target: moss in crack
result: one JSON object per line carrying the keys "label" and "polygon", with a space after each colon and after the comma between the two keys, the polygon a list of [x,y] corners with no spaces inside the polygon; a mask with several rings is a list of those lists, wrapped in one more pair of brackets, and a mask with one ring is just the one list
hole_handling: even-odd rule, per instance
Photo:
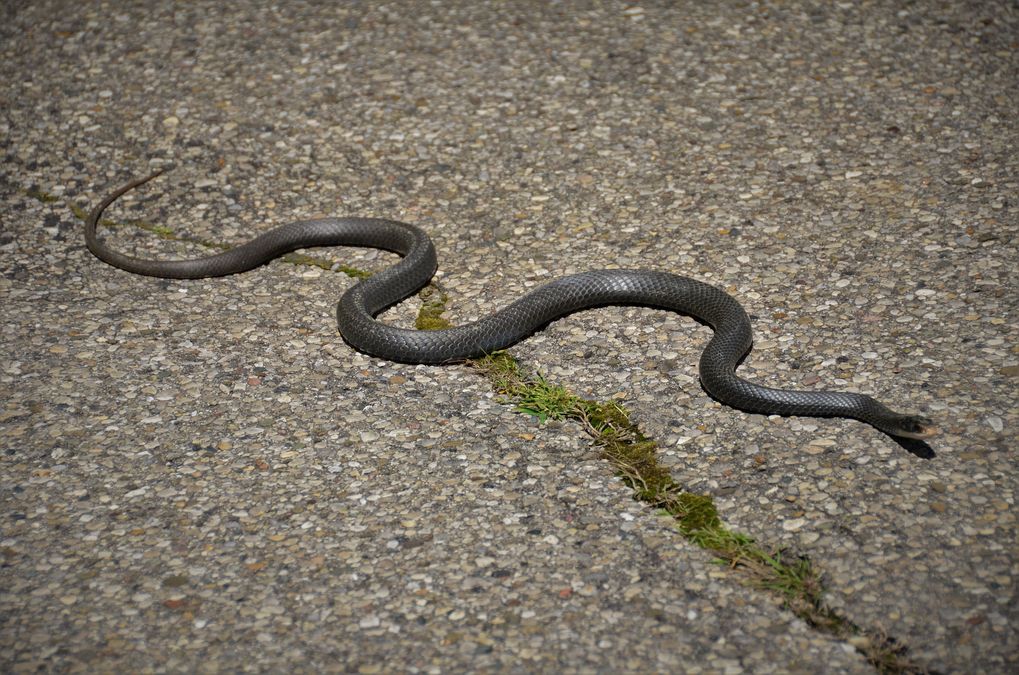
{"label": "moss in crack", "polygon": [[628,412],[616,402],[599,402],[579,397],[560,386],[551,384],[539,373],[528,373],[508,354],[500,352],[472,362],[520,411],[543,420],[574,420],[582,425],[633,492],[634,498],[667,513],[675,522],[680,533],[693,543],[711,552],[719,563],[729,568],[737,579],[750,586],[776,593],[787,608],[816,629],[853,644],[880,673],[921,673],[927,671],[907,657],[906,648],[879,631],[867,630],[840,615],[824,602],[822,579],[808,558],[780,549],[767,549],[746,535],[731,530],[724,525],[710,496],[686,492],[656,460],[657,446],[630,420]]}
{"label": "moss in crack", "polygon": [[451,323],[441,315],[444,313],[448,296],[435,282],[431,282],[423,288],[418,293],[422,303],[415,321],[415,327],[419,330],[438,330],[452,328]]}
{"label": "moss in crack", "polygon": [[38,201],[44,204],[53,203],[59,201],[59,197],[53,195],[37,187],[33,187],[23,191],[25,195]]}
{"label": "moss in crack", "polygon": [[362,279],[371,276],[371,272],[363,270],[328,259],[295,252],[291,252],[283,256],[281,260],[288,263],[296,265],[314,266],[329,271],[337,271],[353,278]]}
{"label": "moss in crack", "polygon": [[[76,218],[84,222],[88,216],[88,211],[82,207],[72,202],[71,201],[68,205],[70,209]],[[108,219],[101,219],[98,224],[104,224],[110,222]]]}

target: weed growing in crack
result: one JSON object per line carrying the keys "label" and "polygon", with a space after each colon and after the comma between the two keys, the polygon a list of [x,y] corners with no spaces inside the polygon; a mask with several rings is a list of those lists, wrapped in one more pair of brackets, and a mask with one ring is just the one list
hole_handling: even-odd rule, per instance
{"label": "weed growing in crack", "polygon": [[632,422],[626,409],[615,402],[599,402],[581,398],[563,387],[549,383],[540,373],[528,373],[507,353],[499,352],[472,362],[519,411],[536,417],[540,420],[572,420],[580,423],[632,491],[634,498],[671,515],[683,537],[714,554],[717,562],[729,568],[742,583],[777,594],[787,608],[814,628],[846,641],[858,649],[879,672],[903,674],[928,672],[908,658],[905,647],[879,631],[868,631],[838,614],[823,601],[823,580],[808,558],[780,549],[769,551],[746,535],[731,530],[724,525],[710,496],[686,492],[656,460],[657,445]]}

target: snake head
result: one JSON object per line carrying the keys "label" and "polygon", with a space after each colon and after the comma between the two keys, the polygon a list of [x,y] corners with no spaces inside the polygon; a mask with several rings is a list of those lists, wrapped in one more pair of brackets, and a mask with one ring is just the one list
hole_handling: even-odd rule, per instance
{"label": "snake head", "polygon": [[901,415],[886,431],[891,434],[900,437],[921,440],[937,435],[940,431],[933,421],[927,417],[916,415]]}

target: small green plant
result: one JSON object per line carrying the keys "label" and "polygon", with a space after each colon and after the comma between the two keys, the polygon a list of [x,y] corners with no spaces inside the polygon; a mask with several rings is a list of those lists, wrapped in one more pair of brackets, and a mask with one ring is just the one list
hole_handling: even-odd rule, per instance
{"label": "small green plant", "polygon": [[686,492],[656,460],[657,445],[632,422],[626,409],[615,402],[599,402],[578,397],[563,387],[549,383],[540,373],[528,373],[506,352],[498,352],[472,362],[519,411],[536,417],[540,420],[572,420],[580,423],[633,492],[634,498],[666,513],[674,519],[679,532],[691,542],[711,552],[717,562],[730,568],[739,580],[751,586],[776,593],[786,607],[813,627],[850,642],[882,673],[922,673],[926,670],[908,659],[905,647],[878,631],[868,631],[839,615],[824,602],[822,579],[808,558],[780,549],[769,551],[744,534],[732,531],[724,525],[710,496]]}
{"label": "small green plant", "polygon": [[300,253],[292,252],[284,255],[281,260],[290,264],[317,267],[329,271],[338,271],[345,274],[350,277],[361,279],[371,276],[370,272],[346,265],[323,258]]}
{"label": "small green plant", "polygon": [[52,203],[59,201],[59,198],[39,188],[32,188],[24,190],[25,195],[45,204]]}
{"label": "small green plant", "polygon": [[442,316],[445,310],[448,295],[432,281],[419,291],[418,295],[422,303],[415,321],[415,327],[419,330],[439,330],[451,327],[451,323]]}

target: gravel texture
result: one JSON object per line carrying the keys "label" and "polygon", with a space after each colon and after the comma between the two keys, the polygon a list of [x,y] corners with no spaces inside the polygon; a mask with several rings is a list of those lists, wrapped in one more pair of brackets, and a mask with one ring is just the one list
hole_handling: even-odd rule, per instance
{"label": "gravel texture", "polygon": [[[686,318],[638,308],[606,308],[563,319],[512,351],[521,361],[585,397],[623,400],[683,485],[713,496],[726,523],[766,544],[807,554],[826,575],[829,602],[852,621],[893,635],[924,666],[946,672],[998,673],[1018,670],[1016,509],[1019,358],[1019,171],[1016,107],[1019,66],[1019,7],[1015,2],[619,3],[15,2],[0,4],[0,280],[3,359],[0,375],[0,670],[114,672],[874,672],[855,649],[800,622],[769,594],[744,587],[627,491],[577,426],[537,423],[501,402],[483,376],[463,366],[414,368],[352,353],[334,329],[333,305],[352,280],[342,274],[278,262],[237,277],[189,282],[140,278],[105,266],[86,252],[76,212],[130,177],[173,164],[175,170],[110,209],[114,220],[142,219],[190,237],[235,244],[290,219],[331,214],[375,215],[416,222],[435,236],[452,321],[467,321],[560,274],[602,267],[643,267],[684,273],[728,289],[753,315],[757,343],[742,372],[756,381],[782,386],[854,389],[936,418],[945,432],[926,448],[905,447],[859,422],[752,416],[713,403],[696,384],[695,362],[709,331]],[[121,250],[166,257],[209,253],[130,226],[104,230]],[[370,271],[392,263],[390,253],[339,248],[321,253]],[[387,321],[410,326],[419,303],[413,299],[386,314]]]}

